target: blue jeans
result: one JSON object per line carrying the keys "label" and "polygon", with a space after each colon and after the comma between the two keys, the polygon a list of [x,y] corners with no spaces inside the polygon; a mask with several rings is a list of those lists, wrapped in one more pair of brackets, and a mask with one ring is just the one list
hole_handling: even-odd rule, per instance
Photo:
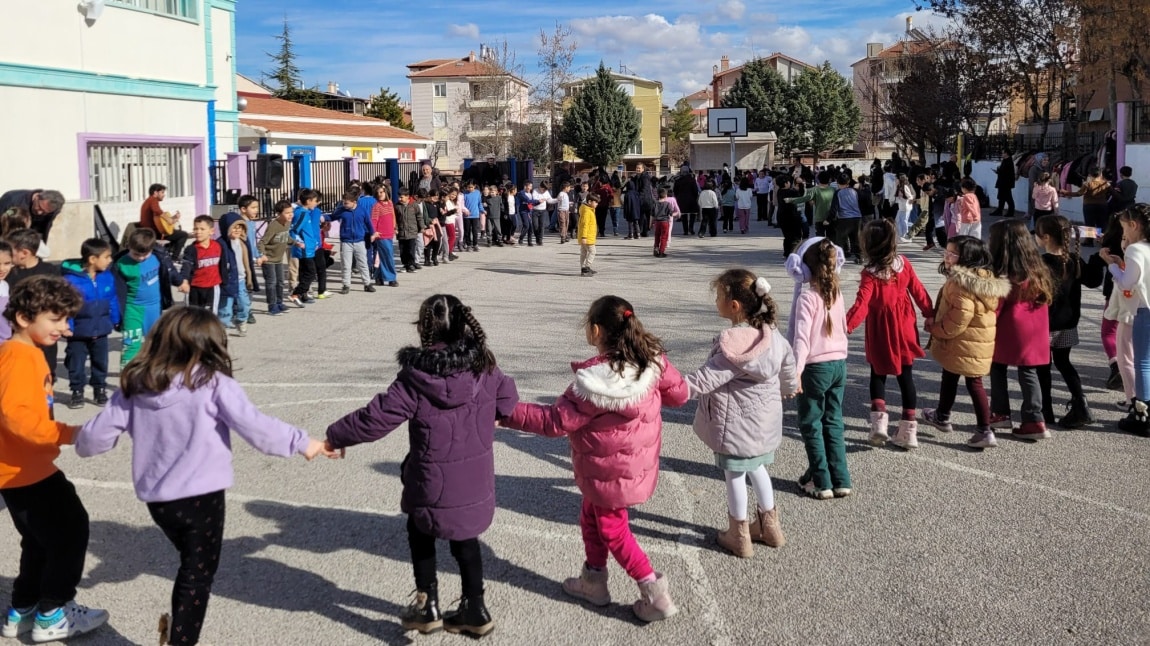
{"label": "blue jeans", "polygon": [[[394,259],[394,248],[392,239],[381,239],[376,240],[367,250],[368,259],[367,263],[369,268],[378,281],[387,282],[397,281],[397,274]],[[379,257],[379,269],[375,268],[375,257]]]}
{"label": "blue jeans", "polygon": [[[73,337],[67,338],[66,342],[65,363],[68,371],[70,390],[74,392],[83,390],[86,381],[95,388],[105,388],[108,369],[109,347],[107,335],[93,338]],[[90,379],[86,378],[86,365],[90,357],[91,371]]]}
{"label": "blue jeans", "polygon": [[1150,401],[1150,310],[1144,307],[1138,309],[1133,324],[1133,346],[1135,377],[1135,397],[1139,400],[1145,402]]}
{"label": "blue jeans", "polygon": [[226,328],[234,327],[234,323],[247,323],[249,317],[251,312],[251,303],[250,296],[244,284],[239,284],[237,291],[237,296],[233,298],[229,296],[222,297],[222,303],[217,314]]}

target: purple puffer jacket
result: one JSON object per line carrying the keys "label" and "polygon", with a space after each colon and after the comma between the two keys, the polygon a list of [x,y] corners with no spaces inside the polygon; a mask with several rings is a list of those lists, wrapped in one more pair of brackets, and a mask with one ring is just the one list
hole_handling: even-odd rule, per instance
{"label": "purple puffer jacket", "polygon": [[476,375],[471,368],[479,350],[471,341],[423,349],[411,347],[401,350],[396,357],[401,369],[395,381],[366,406],[343,417],[327,428],[327,439],[335,449],[380,439],[407,421],[410,449],[401,467],[402,493],[401,506],[422,532],[446,540],[465,540],[479,536],[492,522],[495,509],[495,485],[493,445],[495,420],[510,416],[519,399],[514,381],[497,369]]}

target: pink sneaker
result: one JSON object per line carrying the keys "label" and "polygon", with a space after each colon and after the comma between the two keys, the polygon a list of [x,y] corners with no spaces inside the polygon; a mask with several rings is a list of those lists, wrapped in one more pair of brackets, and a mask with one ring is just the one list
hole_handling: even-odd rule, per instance
{"label": "pink sneaker", "polygon": [[1009,414],[1003,415],[1001,414],[991,413],[989,421],[989,424],[992,429],[1004,429],[1009,430],[1013,429],[1013,424]]}

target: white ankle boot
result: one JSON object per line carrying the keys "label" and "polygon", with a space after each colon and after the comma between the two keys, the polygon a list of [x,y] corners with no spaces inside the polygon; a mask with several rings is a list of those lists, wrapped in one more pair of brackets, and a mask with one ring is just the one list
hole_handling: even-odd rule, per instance
{"label": "white ankle boot", "polygon": [[888,414],[884,411],[872,411],[870,414],[870,423],[871,427],[869,439],[870,444],[874,446],[882,446],[890,439],[887,428],[889,423],[889,419]]}
{"label": "white ankle boot", "polygon": [[898,430],[891,442],[893,444],[907,450],[918,448],[917,435],[917,421],[913,420],[903,420],[899,422]]}

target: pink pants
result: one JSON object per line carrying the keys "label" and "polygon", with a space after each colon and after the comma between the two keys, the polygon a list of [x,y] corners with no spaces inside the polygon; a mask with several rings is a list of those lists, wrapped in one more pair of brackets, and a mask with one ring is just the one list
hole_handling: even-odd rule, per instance
{"label": "pink pants", "polygon": [[1135,396],[1135,381],[1133,339],[1133,325],[1115,321],[1117,327],[1115,336],[1116,360],[1119,372],[1122,378],[1125,397],[1128,402],[1132,401]]}
{"label": "pink pants", "polygon": [[736,214],[739,224],[740,232],[745,233],[749,230],[749,223],[750,209],[746,209],[736,208]]}
{"label": "pink pants", "polygon": [[586,565],[596,569],[606,569],[608,554],[613,555],[619,564],[634,580],[638,581],[650,576],[654,571],[647,556],[639,546],[629,527],[628,512],[626,508],[610,509],[598,507],[584,498],[580,520],[586,555]]}

